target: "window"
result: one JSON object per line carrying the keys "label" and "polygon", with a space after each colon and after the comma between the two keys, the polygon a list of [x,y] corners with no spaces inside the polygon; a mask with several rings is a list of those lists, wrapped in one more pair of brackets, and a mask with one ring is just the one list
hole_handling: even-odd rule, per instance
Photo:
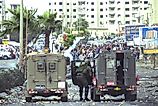
{"label": "window", "polygon": [[144,8],[144,10],[147,10],[147,8]]}
{"label": "window", "polygon": [[130,17],[130,15],[125,15],[125,17]]}
{"label": "window", "polygon": [[120,1],[118,1],[117,4],[120,4]]}
{"label": "window", "polygon": [[50,71],[55,70],[56,70],[56,63],[49,63],[49,69]]}
{"label": "window", "polygon": [[45,66],[44,62],[37,62],[37,70],[40,71],[44,71]]}
{"label": "window", "polygon": [[76,9],[73,9],[73,12],[76,12]]}
{"label": "window", "polygon": [[60,13],[62,10],[63,9],[59,9]]}
{"label": "window", "polygon": [[91,2],[91,5],[94,5],[94,2]]}
{"label": "window", "polygon": [[91,18],[94,18],[94,15],[91,15]]}
{"label": "window", "polygon": [[67,12],[69,12],[69,9],[67,9]]}
{"label": "window", "polygon": [[76,5],[76,3],[73,3],[73,5]]}
{"label": "window", "polygon": [[48,4],[51,5],[51,3]]}
{"label": "window", "polygon": [[130,24],[130,21],[127,21],[124,23],[129,24]]}
{"label": "window", "polygon": [[67,22],[67,25],[70,25],[70,22]]}
{"label": "window", "polygon": [[118,14],[118,18],[119,17],[122,15]]}
{"label": "window", "polygon": [[69,18],[69,15],[67,15],[67,18]]}
{"label": "window", "polygon": [[125,8],[125,11],[129,11],[129,8]]}
{"label": "window", "polygon": [[103,11],[103,9],[100,9],[100,11]]}
{"label": "window", "polygon": [[103,18],[103,15],[100,15],[100,18]]}
{"label": "window", "polygon": [[148,4],[148,1],[144,1],[144,4]]}
{"label": "window", "polygon": [[103,5],[103,2],[100,2],[100,5]]}
{"label": "window", "polygon": [[76,18],[75,14],[73,17],[74,18]]}
{"label": "window", "polygon": [[69,5],[69,3],[66,4]]}
{"label": "window", "polygon": [[91,11],[94,11],[94,9],[91,9]]}
{"label": "window", "polygon": [[54,5],[56,5],[56,2],[54,2]]}
{"label": "window", "polygon": [[62,18],[62,15],[59,15],[59,18]]}
{"label": "window", "polygon": [[121,10],[121,8],[116,9],[119,10]]}
{"label": "window", "polygon": [[53,10],[56,11],[56,9]]}
{"label": "window", "polygon": [[129,2],[125,2],[125,4],[129,4]]}
{"label": "window", "polygon": [[59,2],[59,5],[62,5],[62,2]]}
{"label": "window", "polygon": [[107,65],[106,65],[108,69],[110,69],[114,68],[115,64],[115,60],[113,59],[107,59],[106,62]]}

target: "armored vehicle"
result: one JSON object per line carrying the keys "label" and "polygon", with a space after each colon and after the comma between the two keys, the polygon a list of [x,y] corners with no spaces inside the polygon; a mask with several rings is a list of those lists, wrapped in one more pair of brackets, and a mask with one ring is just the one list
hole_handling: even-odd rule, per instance
{"label": "armored vehicle", "polygon": [[135,57],[131,51],[126,50],[122,50],[120,51],[104,51],[101,53],[99,55],[95,60],[94,68],[95,67],[96,67],[94,71],[93,82],[93,86],[91,90],[91,98],[95,101],[100,101],[101,97],[106,95],[107,94],[112,96],[116,96],[124,94],[126,102],[127,101],[133,101],[137,99],[137,95],[136,80],[136,66]]}
{"label": "armored vehicle", "polygon": [[[68,99],[68,92],[66,78],[66,58],[61,54],[43,53],[30,53],[32,54],[28,54],[27,57],[26,64],[27,62],[26,69],[26,76],[27,80],[26,89],[26,96],[25,94],[26,100],[27,102],[31,102],[33,98],[35,98],[39,97],[42,99],[54,99],[57,97],[59,99],[64,102],[66,102]],[[53,98],[54,96],[55,98]]]}

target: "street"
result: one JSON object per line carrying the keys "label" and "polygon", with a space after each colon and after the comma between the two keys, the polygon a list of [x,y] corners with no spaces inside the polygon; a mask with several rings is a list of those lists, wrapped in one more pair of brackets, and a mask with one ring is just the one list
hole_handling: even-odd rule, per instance
{"label": "street", "polygon": [[[106,99],[105,101],[97,102],[91,102],[93,101],[87,102],[80,102],[79,100],[78,87],[73,85],[70,78],[67,80],[69,88],[69,100],[68,102],[48,101],[40,101],[32,103],[26,103],[25,100],[24,95],[24,91],[21,91],[20,88],[22,87],[18,87],[14,88],[10,91],[12,93],[10,94],[6,94],[5,96],[7,99],[7,101],[1,101],[1,104],[3,104],[3,106],[53,106],[51,105],[60,106],[100,106],[104,105],[109,106],[157,106],[158,104],[158,80],[157,82],[158,76],[158,70],[153,70],[145,68],[145,65],[141,63],[137,63],[137,75],[139,75],[140,79],[140,81],[138,81],[138,98],[136,101],[132,102],[125,102],[124,100],[124,96],[116,97],[115,98],[107,95],[104,99]],[[0,62],[2,62],[4,66],[7,65],[5,66],[13,67],[16,63],[16,61],[14,60],[1,60]]]}
{"label": "street", "polygon": [[10,59],[6,60],[0,60],[0,69],[7,69],[10,68],[8,69],[16,68],[16,65],[18,60],[16,59]]}

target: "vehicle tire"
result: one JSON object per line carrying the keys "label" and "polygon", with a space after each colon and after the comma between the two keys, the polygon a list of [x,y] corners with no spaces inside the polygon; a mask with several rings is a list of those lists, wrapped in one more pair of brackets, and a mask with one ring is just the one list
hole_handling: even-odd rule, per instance
{"label": "vehicle tire", "polygon": [[8,56],[3,56],[3,59],[6,60],[8,59]]}
{"label": "vehicle tire", "polygon": [[97,95],[96,92],[96,88],[92,88],[91,91],[91,99],[95,102],[100,102],[100,95]]}
{"label": "vehicle tire", "polygon": [[125,101],[135,101],[137,98],[137,94],[131,94],[131,92],[126,92],[125,95]]}
{"label": "vehicle tire", "polygon": [[26,102],[31,102],[32,101],[32,97],[27,97],[25,98]]}
{"label": "vehicle tire", "polygon": [[68,100],[68,96],[64,96],[62,97],[61,98],[62,103],[63,102],[67,102]]}

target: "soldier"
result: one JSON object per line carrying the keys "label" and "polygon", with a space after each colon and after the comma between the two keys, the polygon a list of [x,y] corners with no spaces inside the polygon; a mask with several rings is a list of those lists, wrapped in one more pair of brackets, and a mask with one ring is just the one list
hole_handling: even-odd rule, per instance
{"label": "soldier", "polygon": [[90,61],[86,60],[85,59],[85,64],[80,67],[81,68],[83,68],[82,72],[78,73],[77,72],[77,77],[78,81],[79,91],[80,101],[84,100],[83,99],[83,89],[85,89],[85,99],[86,101],[90,101],[90,99],[88,99],[89,87],[90,84],[91,86],[92,82],[92,76],[91,78],[92,74]]}

